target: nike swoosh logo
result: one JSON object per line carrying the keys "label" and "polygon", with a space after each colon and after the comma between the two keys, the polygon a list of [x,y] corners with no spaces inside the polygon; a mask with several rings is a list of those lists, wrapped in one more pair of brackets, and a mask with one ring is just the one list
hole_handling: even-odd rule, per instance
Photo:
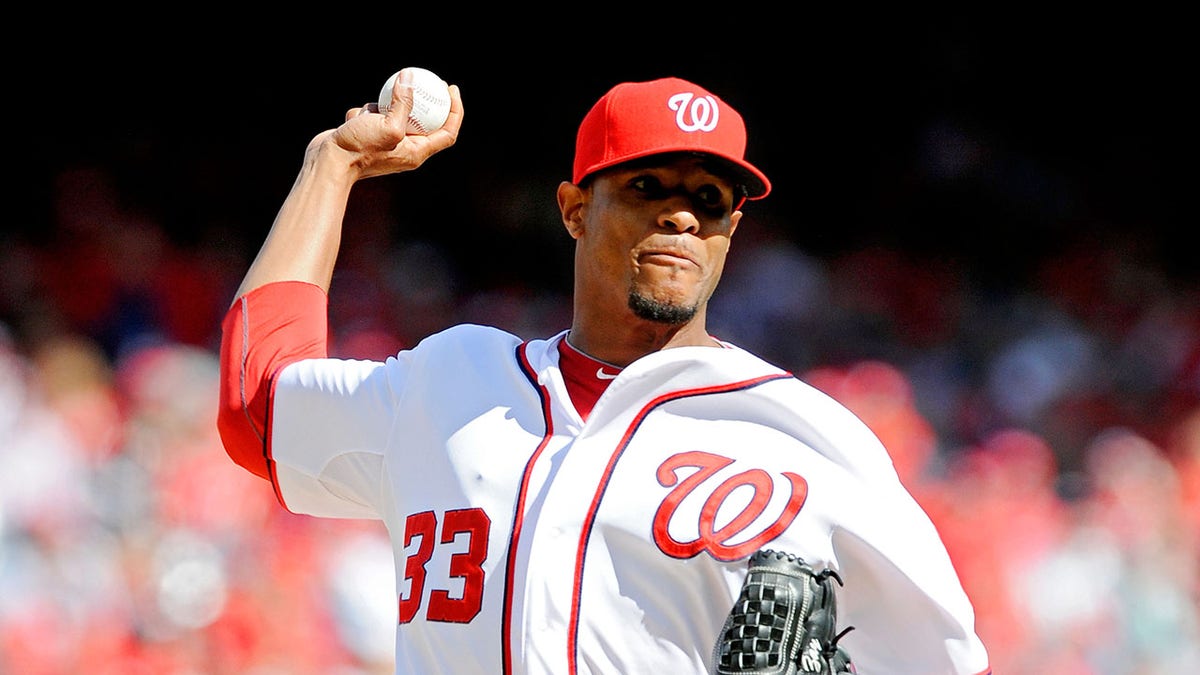
{"label": "nike swoosh logo", "polygon": [[602,367],[596,371],[596,376],[598,379],[607,380],[615,379],[617,376],[617,374],[611,374],[605,373]]}

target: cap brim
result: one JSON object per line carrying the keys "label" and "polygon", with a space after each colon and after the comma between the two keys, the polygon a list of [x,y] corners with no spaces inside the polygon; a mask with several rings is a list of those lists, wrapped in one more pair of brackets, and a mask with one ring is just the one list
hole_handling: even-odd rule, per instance
{"label": "cap brim", "polygon": [[746,190],[746,200],[757,200],[766,197],[771,189],[771,183],[764,173],[745,160],[690,146],[655,148],[639,153],[604,162],[597,163],[587,168],[581,175],[579,180],[594,173],[629,162],[657,155],[676,153],[687,153],[704,155],[719,160]]}
{"label": "cap brim", "polygon": [[734,173],[741,177],[742,183],[746,190],[746,198],[750,200],[762,199],[769,194],[771,187],[770,182],[762,172],[752,165],[743,161],[738,161],[725,157],[720,157],[727,162]]}

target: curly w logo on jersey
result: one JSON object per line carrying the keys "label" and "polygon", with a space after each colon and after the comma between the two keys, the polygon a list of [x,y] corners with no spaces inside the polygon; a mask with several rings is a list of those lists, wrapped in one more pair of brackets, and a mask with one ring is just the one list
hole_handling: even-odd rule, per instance
{"label": "curly w logo on jersey", "polygon": [[[764,516],[775,495],[777,478],[761,468],[745,469],[722,479],[720,472],[734,463],[733,459],[705,452],[685,452],[671,457],[659,467],[658,480],[665,487],[674,487],[657,511],[654,519],[653,538],[663,552],[676,558],[689,558],[705,550],[718,560],[735,560],[746,558],[781,534],[799,514],[808,494],[808,485],[804,478],[792,472],[780,472],[780,479],[785,479],[784,505],[781,511]],[[680,519],[693,521],[697,533],[689,541],[680,541],[671,534],[671,524],[679,512],[681,505],[702,497],[702,507],[687,509]],[[702,488],[711,477],[722,481],[707,491]],[[749,492],[750,499],[735,499],[735,493]],[[690,468],[696,471],[680,480],[680,473]]]}

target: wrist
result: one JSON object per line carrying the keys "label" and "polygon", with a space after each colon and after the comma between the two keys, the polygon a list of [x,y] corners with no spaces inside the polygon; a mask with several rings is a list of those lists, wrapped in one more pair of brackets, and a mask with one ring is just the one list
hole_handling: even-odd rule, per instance
{"label": "wrist", "polygon": [[305,171],[319,176],[324,179],[341,184],[348,188],[361,177],[359,157],[354,153],[341,147],[330,134],[326,133],[315,137],[306,150],[304,161]]}

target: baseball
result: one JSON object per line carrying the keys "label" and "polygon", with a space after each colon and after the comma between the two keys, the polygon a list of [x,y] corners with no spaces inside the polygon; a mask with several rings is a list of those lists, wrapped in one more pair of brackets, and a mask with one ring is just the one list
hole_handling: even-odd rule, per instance
{"label": "baseball", "polygon": [[[409,117],[409,133],[424,135],[440,128],[445,122],[448,116],[450,107],[450,97],[448,84],[432,71],[417,67],[410,67],[404,70],[412,71],[413,104]],[[379,94],[378,105],[380,112],[386,113],[390,109],[393,87],[402,71],[397,71],[386,81]]]}

